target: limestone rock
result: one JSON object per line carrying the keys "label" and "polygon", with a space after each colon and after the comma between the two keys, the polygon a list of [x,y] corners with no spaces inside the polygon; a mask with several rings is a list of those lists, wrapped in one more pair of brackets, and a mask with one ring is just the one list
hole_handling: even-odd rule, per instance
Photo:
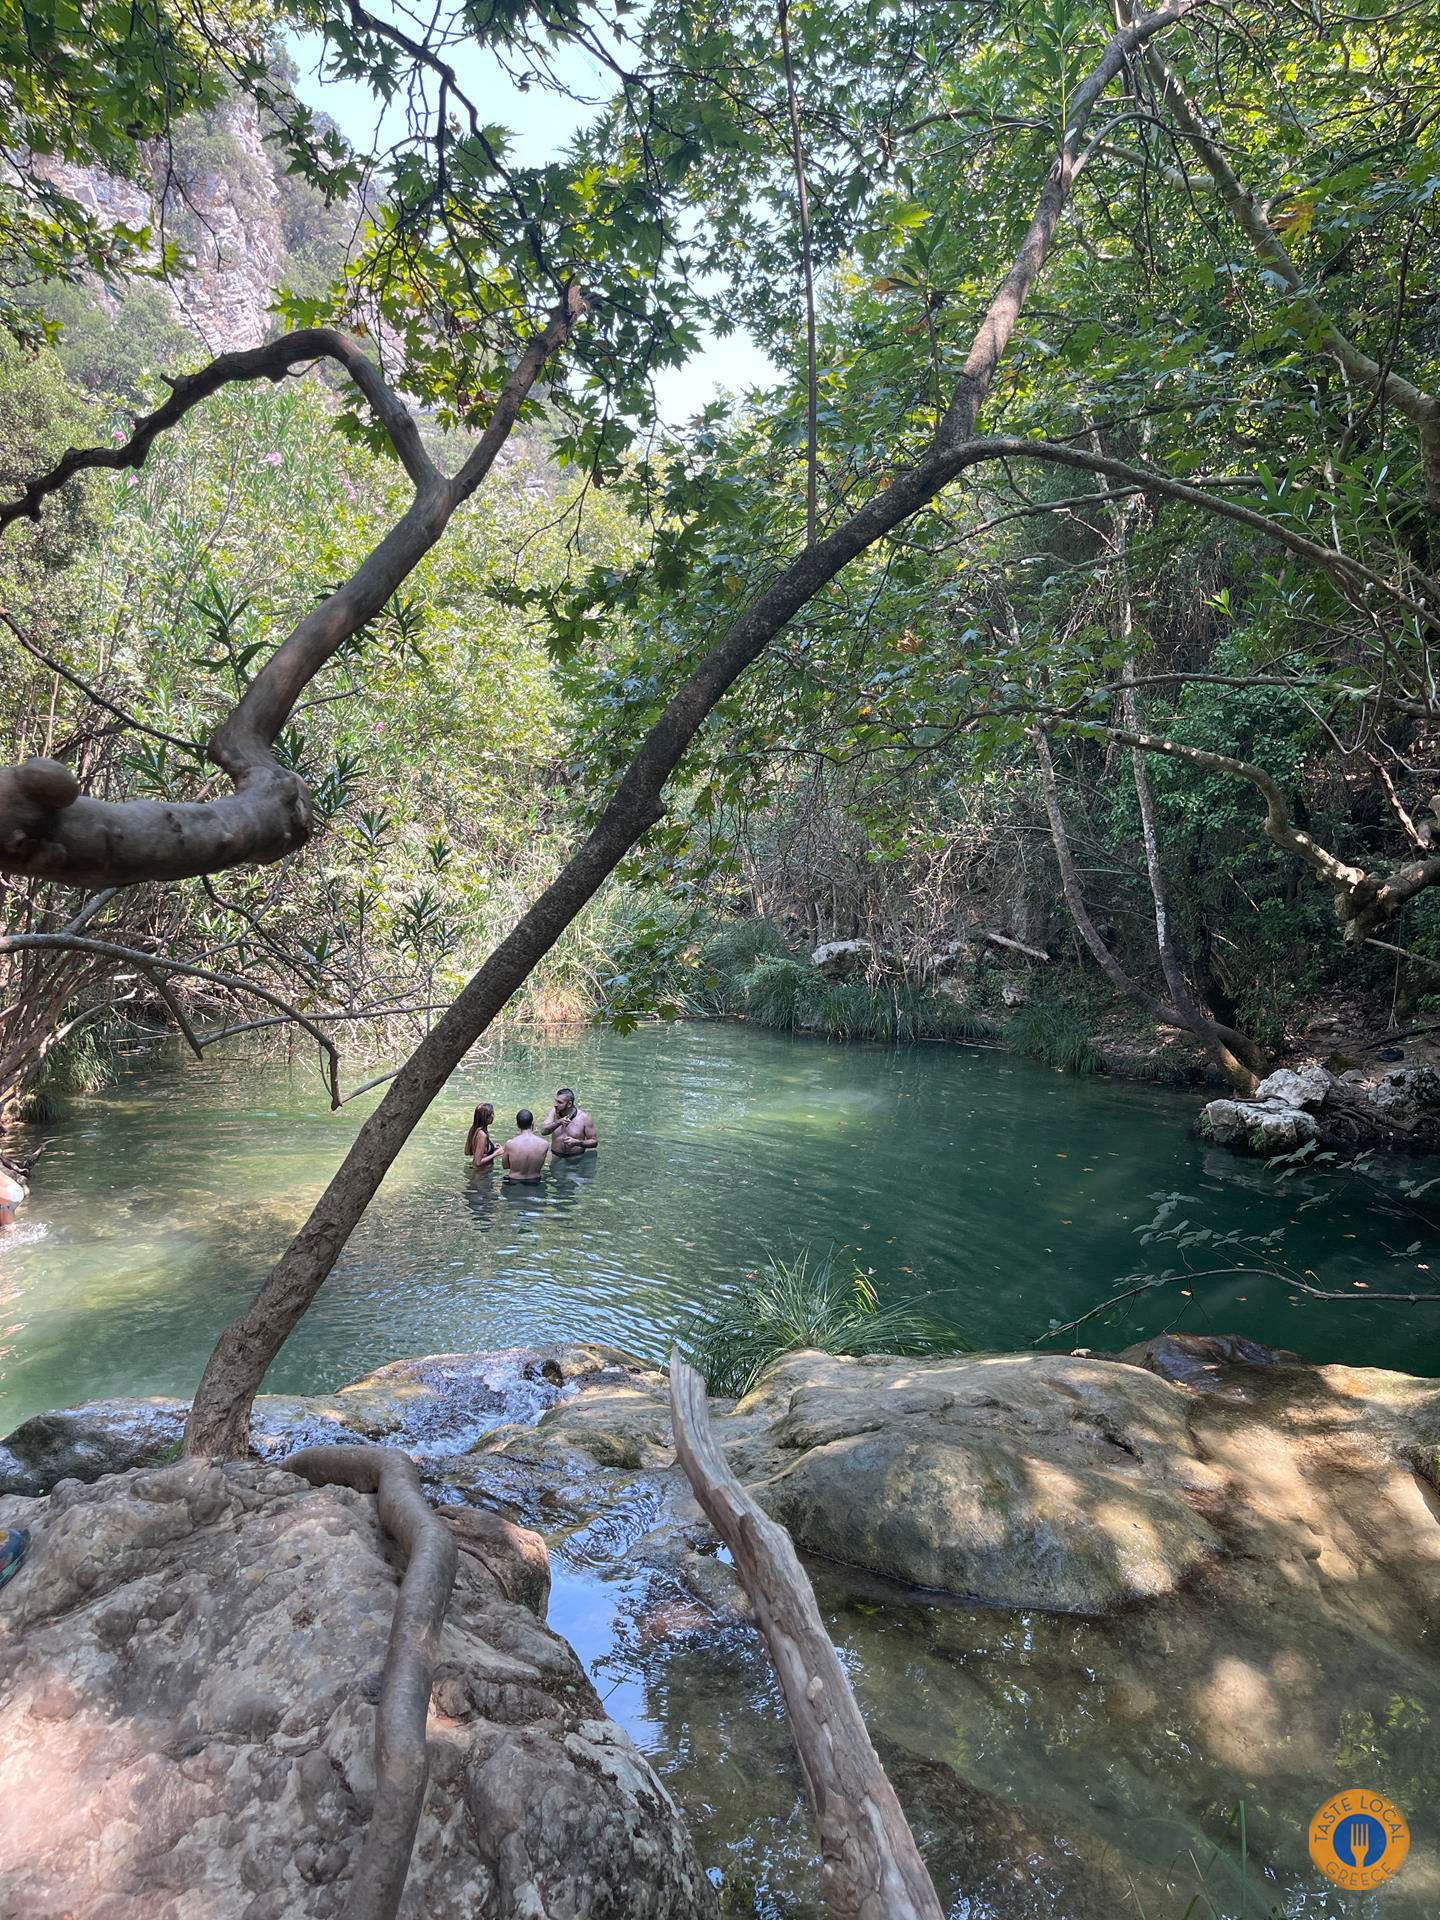
{"label": "limestone rock", "polygon": [[[0,1912],[47,1920],[322,1920],[339,1913],[373,1795],[373,1716],[399,1575],[369,1499],[341,1488],[316,1489],[276,1468],[187,1464],[112,1476],[92,1487],[66,1481],[45,1500],[0,1499],[0,1524],[28,1524],[35,1542],[0,1611]],[[684,1920],[713,1913],[713,1897],[672,1801],[631,1741],[608,1719],[574,1655],[494,1574],[508,1542],[489,1528],[483,1556],[464,1551],[439,1655],[430,1722],[432,1777],[401,1912],[409,1920],[444,1914],[487,1920],[631,1915],[636,1920]]]}
{"label": "limestone rock", "polygon": [[[787,1356],[734,1411],[717,1408],[716,1427],[740,1476],[802,1548],[898,1581],[999,1605],[1094,1613],[1169,1592],[1221,1544],[1198,1506],[1216,1483],[1189,1436],[1183,1398],[1164,1380],[1102,1360],[1059,1356],[966,1356],[934,1360],[850,1359],[809,1352]],[[559,1404],[532,1430],[491,1437],[472,1459],[495,1454],[579,1481],[587,1469],[643,1466],[653,1474],[673,1460],[664,1377],[651,1374]],[[674,1481],[666,1518],[647,1535],[646,1563],[683,1569],[695,1546],[684,1482]],[[668,1551],[660,1544],[666,1525],[679,1529],[683,1542]],[[715,1581],[707,1571],[704,1596],[719,1609]]]}
{"label": "limestone rock", "polygon": [[1314,1115],[1298,1107],[1265,1105],[1258,1102],[1217,1099],[1209,1102],[1204,1109],[1204,1124],[1211,1138],[1219,1145],[1250,1150],[1265,1157],[1272,1157],[1320,1140],[1321,1128]]}
{"label": "limestone rock", "polygon": [[1331,1149],[1352,1152],[1374,1147],[1440,1148],[1440,1074],[1428,1066],[1400,1067],[1369,1084],[1360,1073],[1347,1071],[1341,1077],[1314,1063],[1297,1070],[1281,1069],[1264,1079],[1249,1100],[1221,1099],[1211,1101],[1204,1110],[1203,1127],[1217,1143],[1270,1156],[1313,1142]]}
{"label": "limestone rock", "polygon": [[863,976],[876,959],[874,944],[866,939],[828,941],[815,948],[811,956],[811,964],[829,978],[838,980],[853,979]]}
{"label": "limestone rock", "polygon": [[[200,150],[207,157],[187,172],[182,191],[171,185],[164,212],[170,238],[181,237],[182,268],[163,283],[177,318],[211,353],[255,347],[266,337],[284,246],[273,165],[265,146],[255,103],[239,96],[216,111],[213,133]],[[45,177],[107,229],[122,224],[161,232],[159,197],[170,177],[170,157],[158,147],[152,159],[153,179],[126,180],[50,156],[42,162]]]}
{"label": "limestone rock", "polygon": [[808,1353],[781,1364],[767,1383],[767,1399],[786,1396],[786,1410],[766,1436],[776,1452],[774,1469],[752,1485],[757,1497],[809,1550],[904,1581],[993,1604],[1092,1613],[1169,1592],[1221,1543],[1187,1496],[1214,1483],[1192,1442],[1172,1388],[1124,1375],[1102,1361],[1056,1356],[975,1356],[919,1362],[847,1360]]}
{"label": "limestone rock", "polygon": [[[399,1445],[422,1462],[461,1453],[502,1424],[530,1424],[562,1396],[609,1377],[627,1380],[645,1364],[618,1349],[598,1344],[572,1343],[465,1354],[440,1354],[394,1362],[333,1394],[312,1396],[262,1395],[257,1399],[251,1437],[257,1454],[274,1460],[307,1445],[370,1442]],[[0,1441],[0,1493],[43,1494],[63,1478],[91,1482],[106,1474],[165,1464],[175,1459],[189,1406],[180,1400],[156,1398],[143,1400],[104,1400],[32,1417]]]}
{"label": "limestone rock", "polygon": [[1253,1097],[1255,1103],[1268,1103],[1291,1108],[1312,1109],[1323,1106],[1333,1083],[1331,1075],[1322,1067],[1311,1065],[1298,1070],[1278,1069],[1259,1084]]}

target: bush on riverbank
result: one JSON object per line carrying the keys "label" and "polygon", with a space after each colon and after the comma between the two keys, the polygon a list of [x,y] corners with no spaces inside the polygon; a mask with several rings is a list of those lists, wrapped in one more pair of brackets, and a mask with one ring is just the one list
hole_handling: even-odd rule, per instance
{"label": "bush on riverbank", "polygon": [[974,1039],[990,1032],[988,1021],[940,991],[889,974],[876,979],[833,980],[788,947],[780,930],[764,920],[749,920],[725,926],[702,946],[696,958],[687,997],[702,1011],[744,1019],[783,1031],[812,1033],[834,1040],[875,1040],[890,1043]]}
{"label": "bush on riverbank", "polygon": [[762,1271],[746,1277],[711,1319],[694,1324],[687,1342],[688,1356],[713,1396],[740,1399],[758,1384],[767,1370],[787,1353],[813,1349],[854,1358],[870,1354],[925,1355],[970,1351],[970,1344],[960,1334],[931,1320],[914,1299],[882,1306],[870,1277],[851,1259],[843,1259],[832,1250],[816,1262],[807,1251],[788,1261],[771,1255]]}

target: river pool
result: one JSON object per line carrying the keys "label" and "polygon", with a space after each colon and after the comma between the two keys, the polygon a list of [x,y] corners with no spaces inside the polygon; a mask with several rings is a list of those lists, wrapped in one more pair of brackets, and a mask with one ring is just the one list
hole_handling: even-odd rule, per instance
{"label": "river pool", "polygon": [[[1174,1194],[1170,1216],[1252,1244],[1184,1255],[1196,1268],[1243,1266],[1266,1254],[1354,1298],[1341,1305],[1298,1298],[1283,1282],[1242,1272],[1137,1300],[1064,1339],[1110,1349],[1172,1325],[1235,1331],[1323,1358],[1440,1373],[1440,1309],[1367,1301],[1366,1292],[1440,1290],[1440,1196],[1410,1191],[1430,1176],[1426,1163],[1392,1159],[1361,1173],[1306,1172],[1288,1177],[1200,1142],[1192,1130],[1200,1096],[1129,1083],[1070,1077],[981,1048],[840,1046],[733,1025],[683,1024],[620,1035],[602,1031],[498,1037],[460,1070],[406,1147],[324,1291],[270,1373],[272,1390],[328,1390],[398,1356],[588,1337],[660,1358],[677,1330],[771,1252],[853,1247],[883,1296],[926,1295],[929,1311],[984,1347],[1024,1345],[1101,1300],[1123,1276],[1180,1261],[1172,1243],[1141,1245],[1142,1231]],[[217,1330],[240,1308],[343,1154],[374,1094],[331,1114],[311,1060],[136,1061],[72,1118],[38,1131],[47,1144],[21,1231],[0,1245],[0,1434],[36,1410],[103,1395],[190,1392]],[[465,1167],[462,1141],[474,1102],[542,1108],[566,1081],[598,1119],[601,1153],[518,1191]]]}

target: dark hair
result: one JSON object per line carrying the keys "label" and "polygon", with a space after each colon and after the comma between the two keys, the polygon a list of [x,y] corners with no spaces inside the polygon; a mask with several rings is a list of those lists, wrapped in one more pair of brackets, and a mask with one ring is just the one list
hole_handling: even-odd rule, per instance
{"label": "dark hair", "polygon": [[517,1125],[523,1130],[527,1130],[533,1125],[533,1113],[528,1109],[520,1109],[516,1116]]}
{"label": "dark hair", "polygon": [[474,1122],[476,1126],[483,1127],[487,1129],[494,1118],[495,1112],[493,1104],[485,1101],[475,1108]]}
{"label": "dark hair", "polygon": [[567,1098],[573,1103],[576,1097],[573,1089],[567,1086],[557,1089],[556,1099]]}

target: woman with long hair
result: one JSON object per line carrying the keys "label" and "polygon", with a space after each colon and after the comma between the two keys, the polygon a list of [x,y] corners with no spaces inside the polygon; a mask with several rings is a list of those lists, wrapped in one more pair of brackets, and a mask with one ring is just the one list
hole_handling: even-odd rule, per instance
{"label": "woman with long hair", "polygon": [[486,1101],[475,1108],[472,1123],[466,1140],[465,1151],[466,1156],[476,1168],[483,1169],[489,1167],[500,1151],[494,1144],[489,1131],[494,1119],[494,1105]]}

